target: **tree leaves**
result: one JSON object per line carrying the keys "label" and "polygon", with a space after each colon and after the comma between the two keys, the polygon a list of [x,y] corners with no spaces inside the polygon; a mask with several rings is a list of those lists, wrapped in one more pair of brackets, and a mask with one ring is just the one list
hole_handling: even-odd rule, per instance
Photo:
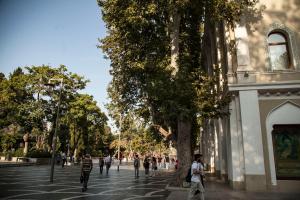
{"label": "tree leaves", "polygon": [[[60,90],[62,90],[60,111],[59,115],[60,119],[60,125],[58,128],[58,135],[61,145],[60,150],[66,151],[67,140],[73,139],[70,143],[70,150],[73,151],[78,148],[82,151],[91,146],[97,149],[105,147],[95,146],[96,141],[91,139],[97,135],[107,135],[111,134],[107,126],[108,119],[98,106],[96,102],[91,95],[83,94],[79,94],[79,91],[84,88],[89,81],[82,76],[68,71],[66,66],[62,65],[57,68],[53,68],[50,66],[43,65],[37,66],[25,67],[25,70],[18,68],[6,79],[5,76],[1,76],[0,83],[0,97],[1,113],[0,128],[4,129],[11,124],[19,124],[22,128],[23,132],[34,132],[36,137],[39,135],[48,135],[49,124],[52,124],[48,140],[51,146],[51,138],[54,130],[58,103],[60,96]],[[53,88],[46,85],[50,79],[63,79],[63,88],[60,88],[60,82],[54,82]]]}

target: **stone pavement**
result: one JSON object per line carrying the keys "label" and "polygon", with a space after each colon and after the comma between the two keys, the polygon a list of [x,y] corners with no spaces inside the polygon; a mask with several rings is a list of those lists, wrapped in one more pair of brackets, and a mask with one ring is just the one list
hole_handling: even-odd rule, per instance
{"label": "stone pavement", "polygon": [[[140,179],[134,179],[133,166],[121,166],[119,173],[114,165],[108,175],[99,175],[99,167],[95,164],[88,185],[88,191],[84,193],[80,191],[82,186],[79,182],[79,166],[66,166],[64,169],[57,165],[55,167],[54,182],[52,185],[49,181],[50,166],[37,166],[0,168],[0,199],[51,199],[60,200],[83,199],[120,200],[129,200],[133,199],[142,200],[148,199],[163,200],[186,200],[188,195],[188,189],[184,188],[174,188],[167,186],[174,175],[171,173],[164,173],[160,176],[152,177],[148,178],[144,177],[144,171],[140,170]],[[206,181],[205,200],[300,200],[300,188],[298,193],[292,193],[271,191],[265,192],[256,192],[234,191],[229,188],[229,186],[219,181]]]}
{"label": "stone pavement", "polygon": [[[205,200],[300,200],[300,189],[299,187],[299,192],[280,192],[276,191],[254,192],[250,192],[233,190],[227,185],[220,181],[214,181],[207,181],[205,184],[206,189],[205,196]],[[187,199],[189,190],[181,188],[182,189],[171,188],[170,186],[171,193],[168,197],[167,200],[182,200]]]}
{"label": "stone pavement", "polygon": [[121,166],[120,172],[117,172],[116,168],[114,165],[108,175],[99,175],[99,168],[95,163],[88,185],[88,190],[85,192],[81,192],[82,185],[79,182],[80,170],[80,166],[66,166],[64,169],[57,165],[55,167],[54,182],[52,185],[49,181],[50,166],[36,166],[20,167],[0,168],[0,199],[43,199],[47,200],[56,199],[66,200],[77,199],[90,199],[113,200],[129,200],[134,199],[141,200],[150,199],[165,200],[171,192],[165,189],[165,188],[173,174],[167,174],[149,178],[145,178],[143,170],[139,179],[134,178],[133,166]]}

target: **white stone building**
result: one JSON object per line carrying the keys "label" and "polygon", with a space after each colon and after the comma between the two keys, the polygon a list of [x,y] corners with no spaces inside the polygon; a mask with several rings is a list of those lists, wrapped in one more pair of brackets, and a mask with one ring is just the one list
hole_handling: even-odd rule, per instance
{"label": "white stone building", "polygon": [[[202,152],[205,157],[205,161],[209,164],[211,171],[216,173],[219,177],[226,180],[234,189],[257,190],[267,190],[271,189],[284,190],[299,190],[300,186],[300,0],[261,0],[256,8],[263,8],[262,13],[254,17],[249,15],[244,16],[239,24],[232,30],[224,24],[218,24],[208,37],[212,48],[211,56],[212,64],[225,66],[223,70],[222,79],[227,80],[224,85],[233,96],[229,107],[230,116],[222,119],[209,120],[202,137]],[[236,45],[233,51],[230,44]]]}

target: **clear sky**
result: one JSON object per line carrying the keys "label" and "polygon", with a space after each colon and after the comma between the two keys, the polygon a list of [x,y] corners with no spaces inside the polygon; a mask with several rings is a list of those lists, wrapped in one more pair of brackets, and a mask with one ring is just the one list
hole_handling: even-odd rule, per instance
{"label": "clear sky", "polygon": [[104,104],[108,102],[106,90],[108,84],[111,79],[109,72],[109,60],[104,60],[102,51],[95,46],[98,44],[98,38],[103,38],[106,33],[105,25],[101,18],[101,13],[96,0],[0,0],[0,71],[7,76],[17,67],[31,66],[33,65],[38,66],[43,64],[57,67],[61,64],[67,66],[69,71],[82,75],[91,81],[83,92],[94,96],[102,111],[106,112]]}

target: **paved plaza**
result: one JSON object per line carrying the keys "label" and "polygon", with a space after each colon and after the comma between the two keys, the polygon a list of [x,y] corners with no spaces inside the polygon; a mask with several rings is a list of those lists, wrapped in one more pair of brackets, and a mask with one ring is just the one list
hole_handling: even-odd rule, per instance
{"label": "paved plaza", "polygon": [[81,192],[82,185],[79,182],[80,170],[80,166],[66,166],[64,169],[59,166],[55,166],[54,182],[52,185],[49,181],[50,166],[28,166],[26,167],[20,167],[0,168],[0,199],[45,199],[43,200],[53,199],[57,200],[86,199],[117,200],[126,200],[137,199],[135,200],[152,199],[162,200],[167,199],[170,192],[165,189],[171,174],[163,176],[147,178],[144,175],[142,170],[139,180],[134,178],[134,173],[130,167],[122,166],[120,172],[117,172],[116,168],[113,166],[108,175],[104,174],[100,176],[99,171],[99,167],[95,166],[91,173],[87,192]]}
{"label": "paved plaza", "polygon": [[[49,180],[50,166],[28,166],[0,168],[0,199],[16,199],[20,200],[27,199],[61,200],[82,199],[120,200],[143,200],[147,199],[162,200],[187,200],[188,188],[182,189],[168,187],[169,181],[174,177],[174,173],[164,173],[159,176],[146,178],[143,170],[141,170],[139,179],[134,179],[133,166],[122,166],[118,173],[114,165],[108,174],[99,175],[99,167],[94,164],[94,168],[91,174],[87,192],[81,192],[82,185],[79,182],[80,166],[66,166],[64,169],[56,165],[54,177],[54,183],[50,184]],[[256,192],[236,191],[232,190],[229,186],[217,180],[213,179],[206,182],[205,200],[300,200],[300,187],[298,192],[280,192],[276,191]]]}

